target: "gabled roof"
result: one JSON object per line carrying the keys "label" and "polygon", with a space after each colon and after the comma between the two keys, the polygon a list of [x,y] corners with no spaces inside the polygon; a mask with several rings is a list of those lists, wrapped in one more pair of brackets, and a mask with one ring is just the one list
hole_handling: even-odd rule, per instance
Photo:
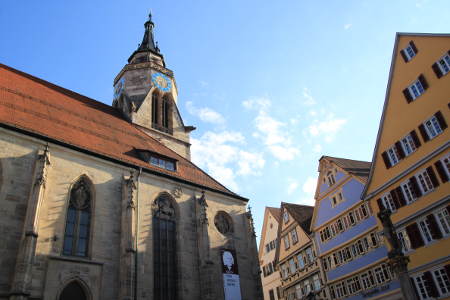
{"label": "gabled roof", "polygon": [[326,159],[336,164],[336,165],[352,175],[363,178],[367,178],[369,174],[371,165],[371,162],[354,160],[342,158],[333,157],[329,156],[322,156],[322,157],[319,161],[323,159]]}
{"label": "gabled roof", "polygon": [[374,167],[377,162],[377,155],[379,143],[381,138],[381,134],[383,130],[383,125],[384,121],[390,96],[390,90],[392,82],[394,70],[394,66],[396,65],[396,60],[399,55],[397,55],[398,51],[398,46],[399,40],[401,36],[411,36],[446,37],[450,37],[450,34],[446,33],[417,33],[397,32],[395,38],[390,67],[387,86],[385,96],[383,107],[378,130],[372,158],[372,167],[370,171],[368,176],[367,181],[362,192],[361,199],[365,200],[371,196],[367,195],[367,191],[371,182],[374,170]]}
{"label": "gabled roof", "polygon": [[314,206],[301,205],[289,203],[286,203],[282,202],[282,208],[285,207],[289,213],[295,220],[299,225],[305,232],[305,233],[309,234],[311,233],[310,229],[310,225],[314,208]]}
{"label": "gabled roof", "polygon": [[[0,64],[0,125],[5,128],[18,131],[44,140],[119,163],[134,168],[142,167],[144,171],[181,182],[192,184],[200,188],[218,192],[245,201],[249,200],[234,193],[215,180],[190,161],[179,155],[129,122],[125,120],[117,110],[110,106],[4,65]],[[144,149],[172,159],[177,161],[177,170],[174,172],[156,167],[140,159],[136,149]]]}
{"label": "gabled roof", "polygon": [[280,208],[270,207],[266,207],[267,210],[268,208],[268,210],[276,220],[279,224],[280,222]]}

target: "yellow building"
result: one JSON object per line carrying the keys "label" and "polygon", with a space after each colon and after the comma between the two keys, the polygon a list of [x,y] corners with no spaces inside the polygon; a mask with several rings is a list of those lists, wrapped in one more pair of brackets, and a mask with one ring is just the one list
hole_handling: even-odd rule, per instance
{"label": "yellow building", "polygon": [[275,259],[276,249],[279,245],[277,237],[280,220],[280,209],[273,207],[266,207],[265,211],[263,224],[259,246],[259,259],[261,270],[261,279],[263,290],[265,300],[276,300],[280,299],[280,275],[276,268]]}
{"label": "yellow building", "polygon": [[[392,211],[391,217],[404,252],[410,259],[408,271],[420,299],[450,299],[450,185],[449,181],[450,173],[450,130],[448,126],[450,119],[450,34],[424,34],[398,33],[396,37],[385,101],[372,161],[373,162],[368,181],[362,195],[365,200],[369,200],[375,213],[384,207]],[[382,224],[377,219],[380,230]]]}
{"label": "yellow building", "polygon": [[276,256],[277,266],[281,273],[282,299],[288,300],[299,299],[305,299],[309,296],[316,295],[316,299],[327,299],[323,287],[323,282],[320,267],[320,263],[315,250],[313,240],[311,236],[310,226],[314,207],[287,203],[281,203],[281,217],[278,234],[279,245],[276,252]]}

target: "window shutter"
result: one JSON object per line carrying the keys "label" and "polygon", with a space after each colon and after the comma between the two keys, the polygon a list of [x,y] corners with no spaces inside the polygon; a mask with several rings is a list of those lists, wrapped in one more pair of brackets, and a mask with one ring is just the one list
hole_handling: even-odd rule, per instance
{"label": "window shutter", "polygon": [[415,54],[419,53],[418,52],[418,49],[414,43],[415,42],[411,41],[409,43],[413,50],[414,50]]}
{"label": "window shutter", "polygon": [[389,161],[388,155],[386,151],[385,151],[381,154],[387,169],[389,169],[391,166],[390,159]]}
{"label": "window shutter", "polygon": [[433,166],[429,166],[426,170],[429,176],[431,181],[432,181],[434,187],[438,187],[439,185],[439,183],[432,167]]}
{"label": "window shutter", "polygon": [[440,126],[443,130],[447,128],[448,127],[444,118],[441,112],[439,110],[436,114],[435,112],[435,117],[436,117],[438,121]]}
{"label": "window shutter", "polygon": [[423,276],[425,280],[425,284],[429,293],[431,297],[439,297],[439,294],[434,281],[433,278],[433,277],[430,271],[427,271],[426,273],[425,271]]}
{"label": "window shutter", "polygon": [[436,163],[435,161],[435,166],[437,170],[442,182],[444,183],[450,180],[447,174],[441,161],[439,159]]}
{"label": "window shutter", "polygon": [[437,63],[434,63],[432,66],[432,68],[435,73],[437,77],[437,78],[441,78],[443,76],[442,72]]}
{"label": "window shutter", "polygon": [[427,142],[429,139],[428,133],[427,133],[423,124],[420,124],[419,127],[418,127],[424,141],[425,142]]}
{"label": "window shutter", "polygon": [[422,193],[418,185],[417,180],[415,177],[416,176],[412,176],[409,180],[410,180],[413,190],[413,191],[415,194],[418,199],[421,195],[422,197]]}
{"label": "window shutter", "polygon": [[405,154],[401,144],[400,141],[397,141],[395,144],[395,146],[399,155],[399,158],[402,159],[405,157]]}
{"label": "window shutter", "polygon": [[418,79],[422,85],[425,90],[427,90],[429,86],[423,74],[421,74]]}
{"label": "window shutter", "polygon": [[429,226],[432,238],[436,240],[437,239],[441,239],[442,237],[442,233],[437,223],[434,215],[432,214],[431,214],[426,217],[428,222],[430,226]]}
{"label": "window shutter", "polygon": [[411,242],[411,247],[414,249],[416,249],[424,245],[424,241],[423,240],[419,229],[417,224],[415,223],[412,224],[407,226],[406,226],[405,230],[406,230],[408,236]]}
{"label": "window shutter", "polygon": [[406,55],[404,50],[402,49],[400,52],[401,55],[405,62],[408,62],[408,57]]}
{"label": "window shutter", "polygon": [[396,191],[396,189],[394,189],[390,191],[390,194],[396,207],[397,210],[400,206],[401,207]]}
{"label": "window shutter", "polygon": [[408,88],[407,88],[403,90],[403,93],[407,101],[407,103],[410,103],[413,99],[411,94]]}
{"label": "window shutter", "polygon": [[[450,215],[450,206],[449,204],[446,208],[447,211]],[[450,278],[450,277],[449,276],[449,278]]]}
{"label": "window shutter", "polygon": [[415,145],[417,148],[421,146],[421,144],[417,134],[415,130],[412,130],[410,133],[411,136],[413,140]]}
{"label": "window shutter", "polygon": [[380,211],[384,210],[385,208],[382,202],[382,199],[380,198],[378,198],[377,201],[378,206]]}
{"label": "window shutter", "polygon": [[399,207],[405,206],[406,204],[406,198],[405,200],[404,195],[402,191],[402,189],[400,186],[395,189],[396,191],[397,197],[398,195],[398,200],[401,206]]}

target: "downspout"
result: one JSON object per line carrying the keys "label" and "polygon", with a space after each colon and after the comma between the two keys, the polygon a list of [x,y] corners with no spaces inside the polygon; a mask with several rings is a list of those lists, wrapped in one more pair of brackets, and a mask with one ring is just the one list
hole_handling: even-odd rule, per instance
{"label": "downspout", "polygon": [[135,240],[135,261],[134,288],[134,299],[137,300],[138,296],[137,297],[138,285],[138,253],[139,227],[139,219],[140,221],[139,214],[139,207],[140,203],[139,198],[139,190],[140,176],[142,172],[142,167],[140,167],[139,170],[137,178],[136,191],[136,223],[135,221],[136,225],[135,231],[136,229]]}

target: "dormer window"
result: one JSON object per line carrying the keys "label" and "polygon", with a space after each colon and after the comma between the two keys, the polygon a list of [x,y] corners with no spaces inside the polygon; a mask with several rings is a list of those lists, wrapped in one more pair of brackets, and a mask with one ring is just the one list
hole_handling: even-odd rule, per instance
{"label": "dormer window", "polygon": [[156,167],[164,169],[170,171],[176,171],[176,160],[172,158],[164,156],[161,155],[144,149],[135,149],[138,153],[139,157],[144,161]]}
{"label": "dormer window", "polygon": [[171,171],[175,171],[175,163],[174,161],[170,161],[166,159],[160,158],[155,156],[151,156],[150,159],[150,164],[154,165],[154,166],[158,167]]}

